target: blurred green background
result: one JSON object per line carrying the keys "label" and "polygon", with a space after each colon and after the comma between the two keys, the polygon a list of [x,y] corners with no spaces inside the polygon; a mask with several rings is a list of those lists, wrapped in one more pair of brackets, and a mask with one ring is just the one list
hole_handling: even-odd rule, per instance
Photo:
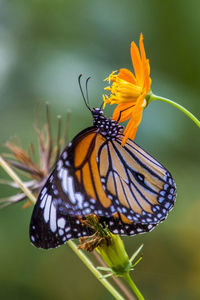
{"label": "blurred green background", "polygon": [[[50,102],[53,123],[56,129],[56,114],[64,116],[68,108],[72,111],[69,132],[70,139],[81,130],[91,125],[92,119],[83,102],[77,82],[77,77],[81,73],[92,78],[89,84],[89,95],[93,106],[100,106],[105,85],[103,80],[112,71],[123,67],[132,68],[129,49],[132,39],[138,43],[140,33],[143,33],[147,55],[150,59],[153,92],[178,102],[200,117],[200,2],[195,0],[187,1],[159,1],[113,0],[109,1],[101,0],[47,1],[31,0],[6,1],[0,0],[0,134],[1,152],[6,150],[3,145],[11,136],[18,136],[26,149],[31,141],[37,141],[33,127],[34,111],[38,103]],[[143,121],[138,131],[136,141],[170,170],[177,184],[178,195],[176,205],[166,221],[150,233],[140,236],[123,238],[130,256],[140,244],[144,243],[144,257],[134,273],[135,281],[146,299],[200,299],[200,173],[199,169],[200,165],[200,132],[196,125],[178,110],[160,102],[153,102],[144,113]],[[101,286],[74,254],[69,247],[65,246],[49,251],[43,251],[33,247],[29,241],[28,231],[32,208],[21,210],[22,203],[0,211],[0,299],[39,299],[43,300],[66,299],[112,299],[111,295]],[[1,185],[1,197],[6,196],[11,192]],[[0,176],[8,178],[1,169]],[[111,115],[111,110],[107,110],[107,115]]]}

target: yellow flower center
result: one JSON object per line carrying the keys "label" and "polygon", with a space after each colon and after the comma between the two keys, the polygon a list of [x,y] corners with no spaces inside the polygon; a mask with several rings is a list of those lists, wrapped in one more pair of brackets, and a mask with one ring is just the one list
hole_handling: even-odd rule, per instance
{"label": "yellow flower center", "polygon": [[115,77],[113,76],[112,80],[113,82],[112,87],[106,87],[105,90],[107,90],[111,92],[109,99],[106,96],[106,100],[110,100],[108,101],[110,104],[128,103],[126,102],[136,103],[136,102],[138,98],[142,93],[142,87],[131,83],[124,80],[120,78],[115,75]]}

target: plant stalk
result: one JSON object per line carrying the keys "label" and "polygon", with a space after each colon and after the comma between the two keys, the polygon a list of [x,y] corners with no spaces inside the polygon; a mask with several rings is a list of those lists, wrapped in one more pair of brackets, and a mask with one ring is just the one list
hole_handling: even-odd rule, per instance
{"label": "plant stalk", "polygon": [[78,256],[87,267],[95,276],[104,286],[113,296],[116,299],[121,300],[125,300],[125,298],[121,296],[118,292],[105,278],[101,278],[102,274],[97,270],[88,258],[84,255],[83,251],[79,250],[74,242],[70,241],[67,242],[71,248]]}
{"label": "plant stalk", "polygon": [[[121,279],[123,278],[112,276],[111,278],[122,292],[126,296],[127,300],[136,300],[136,299],[132,292],[128,289],[127,285],[124,284]],[[98,251],[93,251],[92,253],[95,258],[99,264],[103,267],[107,268],[107,266],[101,257],[97,252]]]}
{"label": "plant stalk", "polygon": [[157,100],[165,102],[174,106],[180,110],[185,114],[191,119],[192,119],[195,124],[199,127],[200,127],[200,120],[199,120],[189,111],[181,105],[171,100],[170,99],[155,95],[156,94],[150,93],[148,99],[148,104],[152,101]]}
{"label": "plant stalk", "polygon": [[138,300],[145,300],[145,299],[135,284],[131,278],[129,273],[126,273],[123,277],[127,282],[135,294],[137,296]]}
{"label": "plant stalk", "polygon": [[0,165],[5,171],[13,180],[13,181],[17,183],[17,184],[21,189],[24,193],[32,202],[34,204],[36,203],[36,199],[35,197],[29,189],[24,185],[22,181],[18,176],[12,169],[6,161],[0,155]]}

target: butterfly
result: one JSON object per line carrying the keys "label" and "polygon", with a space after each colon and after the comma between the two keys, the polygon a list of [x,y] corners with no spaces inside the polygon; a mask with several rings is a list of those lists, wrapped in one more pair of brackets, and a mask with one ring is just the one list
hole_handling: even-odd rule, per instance
{"label": "butterfly", "polygon": [[93,126],[86,129],[79,133],[63,151],[47,181],[41,191],[34,207],[30,224],[30,241],[37,247],[46,249],[57,247],[68,240],[91,235],[91,231],[80,221],[91,214],[97,215],[102,226],[106,226],[112,233],[120,235],[133,235],[148,232],[166,218],[169,212],[173,207],[176,197],[176,187],[173,178],[166,168],[135,143],[129,139],[122,148],[121,144],[123,137],[123,127],[117,122],[104,116],[101,108],[95,108],[91,110],[93,118]]}

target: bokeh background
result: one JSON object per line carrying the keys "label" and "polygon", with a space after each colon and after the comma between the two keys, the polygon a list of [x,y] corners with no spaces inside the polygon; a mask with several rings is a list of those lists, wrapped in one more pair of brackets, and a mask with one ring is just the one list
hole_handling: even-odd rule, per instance
{"label": "bokeh background", "polygon": [[[92,76],[89,86],[89,95],[92,106],[99,106],[102,101],[102,95],[105,84],[103,80],[111,71],[124,67],[132,69],[129,48],[132,40],[138,42],[140,33],[143,32],[145,46],[151,65],[152,88],[154,92],[178,102],[200,117],[200,3],[196,0],[186,1],[180,0],[172,1],[100,0],[49,1],[25,0],[12,1],[0,0],[0,152],[5,152],[3,145],[10,137],[16,136],[20,138],[23,145],[26,149],[31,141],[36,142],[36,136],[33,129],[34,111],[38,103],[50,102],[52,121],[56,129],[56,118],[58,114],[64,117],[68,108],[72,112],[70,121],[69,134],[70,139],[81,130],[91,125],[92,119],[83,102],[77,82],[78,75]],[[143,260],[137,267],[134,275],[135,281],[146,299],[200,299],[200,157],[200,132],[197,126],[177,109],[160,102],[154,102],[146,110],[136,138],[137,142],[169,169],[173,175],[177,185],[178,195],[176,205],[166,221],[150,233],[140,236],[123,238],[130,256],[140,244],[144,243]],[[49,251],[43,251],[33,247],[29,241],[28,230],[32,207],[26,210],[21,209],[22,204],[18,204],[0,211],[0,299],[38,299],[42,300],[67,299],[112,299],[112,297],[90,273],[74,254],[69,247],[65,246]],[[11,191],[0,185],[0,197],[10,195]],[[44,104],[41,104],[41,122],[43,117]],[[0,177],[8,178],[1,169]],[[107,115],[111,115],[112,110],[106,109]]]}

